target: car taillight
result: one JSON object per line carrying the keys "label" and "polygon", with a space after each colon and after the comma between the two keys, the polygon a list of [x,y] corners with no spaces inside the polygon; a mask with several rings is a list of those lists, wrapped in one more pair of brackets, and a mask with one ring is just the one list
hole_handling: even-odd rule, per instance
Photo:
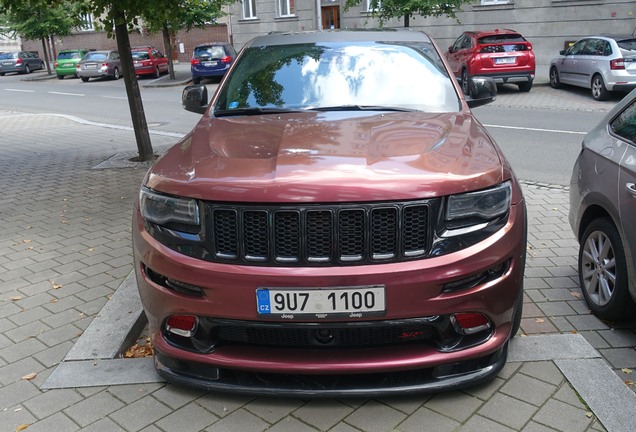
{"label": "car taillight", "polygon": [[22,59],[18,58],[16,62],[16,65],[20,65],[22,63]]}
{"label": "car taillight", "polygon": [[106,62],[105,62],[104,63],[103,62],[101,66],[103,67],[107,67],[106,68],[110,65]]}
{"label": "car taillight", "polygon": [[610,61],[610,69],[613,70],[620,70],[625,69],[625,62],[623,58],[619,58]]}
{"label": "car taillight", "polygon": [[192,59],[191,61],[191,65],[196,65],[200,63],[201,62],[197,59]]}
{"label": "car taillight", "polygon": [[225,64],[228,64],[232,62],[232,57],[230,56],[226,56],[221,59],[221,62]]}
{"label": "car taillight", "polygon": [[76,69],[81,69],[81,65],[80,64],[76,64]]}

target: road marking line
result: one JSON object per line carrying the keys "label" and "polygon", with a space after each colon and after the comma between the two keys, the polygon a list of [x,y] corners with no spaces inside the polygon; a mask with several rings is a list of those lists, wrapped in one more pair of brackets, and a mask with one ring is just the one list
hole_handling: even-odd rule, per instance
{"label": "road marking line", "polygon": [[589,132],[566,131],[562,130],[557,130],[537,128],[518,127],[514,126],[508,126],[494,125],[484,124],[485,127],[495,128],[510,129],[516,130],[533,131],[541,132],[556,133],[570,134],[581,135],[585,135]]}
{"label": "road marking line", "polygon": [[35,93],[35,91],[34,90],[30,90],[14,89],[5,89],[6,91],[19,92]]}
{"label": "road marking line", "polygon": [[102,98],[113,99],[122,100],[126,100],[129,98],[125,97],[118,97],[106,96],[102,96]]}
{"label": "road marking line", "polygon": [[65,95],[72,96],[85,96],[85,94],[78,94],[72,93],[60,92],[50,91],[49,94]]}

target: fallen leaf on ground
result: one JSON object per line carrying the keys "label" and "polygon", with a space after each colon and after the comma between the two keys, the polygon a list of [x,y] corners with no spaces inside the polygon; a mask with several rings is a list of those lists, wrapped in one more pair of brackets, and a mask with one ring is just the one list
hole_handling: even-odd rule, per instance
{"label": "fallen leaf on ground", "polygon": [[29,239],[25,239],[24,238],[23,243],[29,243],[33,241]]}
{"label": "fallen leaf on ground", "polygon": [[48,281],[52,284],[53,289],[59,289],[63,286],[60,284],[58,284],[51,280]]}
{"label": "fallen leaf on ground", "polygon": [[591,412],[587,412],[586,415],[588,418],[592,418],[593,417],[593,413]]}
{"label": "fallen leaf on ground", "polygon": [[37,375],[37,373],[33,372],[34,373],[30,373],[21,377],[21,379],[26,380],[30,380],[34,379]]}
{"label": "fallen leaf on ground", "polygon": [[138,358],[149,357],[153,355],[153,347],[149,344],[135,344],[127,350],[124,355],[125,358]]}
{"label": "fallen leaf on ground", "polygon": [[581,298],[581,294],[577,292],[570,291],[570,294],[574,297],[579,299]]}
{"label": "fallen leaf on ground", "polygon": [[621,371],[626,374],[631,374],[632,372],[632,370],[628,368],[622,368]]}
{"label": "fallen leaf on ground", "polygon": [[20,296],[19,295],[11,297],[11,301],[17,301],[23,299],[23,296]]}
{"label": "fallen leaf on ground", "polygon": [[16,428],[16,432],[18,432],[24,430],[30,426],[27,424],[23,424],[21,425]]}
{"label": "fallen leaf on ground", "polygon": [[535,322],[536,321],[538,323],[544,323],[545,321],[545,320],[540,318],[536,318]]}

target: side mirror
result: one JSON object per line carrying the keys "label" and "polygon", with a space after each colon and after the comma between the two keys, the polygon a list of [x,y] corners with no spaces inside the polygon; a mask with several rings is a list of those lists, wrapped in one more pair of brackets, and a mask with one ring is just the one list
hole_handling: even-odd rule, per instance
{"label": "side mirror", "polygon": [[473,108],[490,103],[496,100],[497,92],[497,87],[495,82],[492,78],[486,77],[471,77],[469,84],[469,97],[466,98],[467,103],[470,108]]}
{"label": "side mirror", "polygon": [[201,114],[206,112],[208,105],[208,97],[207,88],[203,85],[191,85],[185,87],[182,94],[182,105],[185,110]]}
{"label": "side mirror", "polygon": [[449,46],[448,51],[450,53],[454,52],[453,51],[453,47],[451,46]]}
{"label": "side mirror", "polygon": [[565,55],[566,51],[567,50],[562,50],[560,51],[559,52],[560,55]]}

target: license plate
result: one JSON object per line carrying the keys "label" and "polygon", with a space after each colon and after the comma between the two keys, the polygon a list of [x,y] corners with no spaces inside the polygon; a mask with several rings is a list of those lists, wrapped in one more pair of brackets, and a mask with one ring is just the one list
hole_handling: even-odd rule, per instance
{"label": "license plate", "polygon": [[278,318],[287,319],[316,318],[320,319],[338,317],[360,318],[362,317],[383,315],[385,311],[385,287],[381,285],[366,286],[300,289],[270,288],[256,289],[257,307],[257,313],[264,318]]}
{"label": "license plate", "polygon": [[215,66],[219,63],[215,61],[206,61],[201,63],[207,67]]}
{"label": "license plate", "polygon": [[516,62],[516,58],[514,57],[501,57],[499,58],[495,58],[495,64],[513,64]]}
{"label": "license plate", "polygon": [[10,61],[6,62],[1,63],[4,65],[11,65],[14,63]]}
{"label": "license plate", "polygon": [[97,67],[97,65],[95,64],[86,64],[85,67],[85,69],[96,69]]}

